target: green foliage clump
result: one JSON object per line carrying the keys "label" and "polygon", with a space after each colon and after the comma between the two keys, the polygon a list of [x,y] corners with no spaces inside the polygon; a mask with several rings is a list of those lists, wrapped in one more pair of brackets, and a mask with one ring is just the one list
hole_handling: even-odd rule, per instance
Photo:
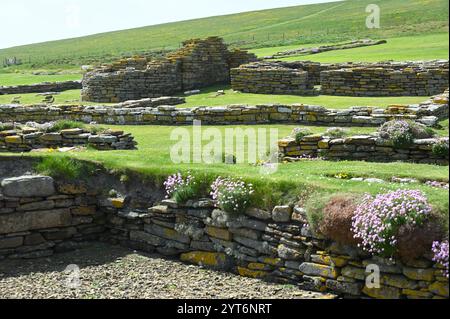
{"label": "green foliage clump", "polygon": [[69,129],[73,129],[78,128],[82,129],[85,128],[86,125],[83,123],[75,121],[67,120],[59,120],[57,121],[47,129],[47,132],[58,132],[62,130]]}
{"label": "green foliage clump", "polygon": [[294,128],[291,134],[291,137],[295,138],[296,142],[296,143],[300,143],[303,138],[307,136],[312,135],[313,133],[312,131],[306,128]]}
{"label": "green foliage clump", "polygon": [[72,158],[65,156],[50,156],[44,158],[35,166],[35,170],[39,173],[45,175],[50,176],[57,179],[70,180],[74,180],[81,179],[88,176],[92,175],[95,170],[94,164],[78,161]]}
{"label": "green foliage clump", "polygon": [[349,135],[349,130],[347,129],[342,128],[338,127],[332,127],[326,130],[325,135],[330,137],[333,138],[341,138],[345,137]]}
{"label": "green foliage clump", "polygon": [[422,124],[410,121],[400,120],[393,120],[383,124],[379,130],[380,135],[382,138],[390,140],[396,148],[407,148],[413,144],[414,139],[421,139],[433,137],[435,133],[432,129],[428,128]]}
{"label": "green foliage clump", "polygon": [[441,157],[445,157],[448,156],[449,152],[449,145],[448,140],[440,140],[432,146],[432,153],[437,156]]}

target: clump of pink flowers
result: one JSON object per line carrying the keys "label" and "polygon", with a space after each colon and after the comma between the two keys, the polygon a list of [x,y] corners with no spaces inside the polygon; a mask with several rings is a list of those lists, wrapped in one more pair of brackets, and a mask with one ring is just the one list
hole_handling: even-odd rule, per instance
{"label": "clump of pink flowers", "polygon": [[254,192],[253,185],[244,182],[243,180],[239,179],[225,178],[219,177],[211,184],[211,190],[212,190],[210,194],[214,200],[216,200],[218,207],[227,212],[232,213],[244,213],[248,209],[251,202],[251,197]]}
{"label": "clump of pink flowers", "polygon": [[432,209],[423,193],[418,190],[396,190],[384,194],[380,194],[375,197],[370,195],[366,195],[358,206],[352,221],[352,229],[355,238],[361,241],[360,247],[369,253],[389,257],[391,257],[395,252],[397,241],[396,235],[400,226],[405,225],[421,225],[429,216]]}
{"label": "clump of pink flowers", "polygon": [[447,183],[435,181],[429,181],[425,182],[425,185],[432,187],[445,189],[448,190],[449,188],[449,184]]}
{"label": "clump of pink flowers", "polygon": [[433,262],[434,261],[438,263],[444,267],[444,276],[449,279],[449,242],[447,241],[439,242],[437,241],[433,243],[432,250],[434,254]]}
{"label": "clump of pink flowers", "polygon": [[194,183],[194,177],[190,174],[189,174],[185,177],[183,177],[181,173],[177,173],[167,177],[166,181],[164,182],[164,186],[167,194],[166,198],[170,198],[172,196],[180,189],[186,186],[188,186]]}

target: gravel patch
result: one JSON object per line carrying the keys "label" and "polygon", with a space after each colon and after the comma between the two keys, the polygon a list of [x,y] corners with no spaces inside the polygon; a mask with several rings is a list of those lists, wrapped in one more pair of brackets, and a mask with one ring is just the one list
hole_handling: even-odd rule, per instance
{"label": "gravel patch", "polygon": [[[332,295],[303,291],[294,286],[267,283],[260,280],[247,278],[232,274],[205,269],[196,266],[188,265],[156,255],[152,255],[134,251],[126,248],[99,243],[92,243],[87,247],[73,252],[55,255],[51,257],[29,260],[6,260],[0,261],[0,299],[15,298],[73,298],[94,299],[98,298],[113,299],[119,298],[134,299],[194,299],[234,299],[238,298],[247,299],[259,298],[270,299],[308,299],[333,298]],[[65,269],[69,265],[76,265],[80,268],[79,277],[82,284],[77,288],[69,288],[67,284],[73,273]]]}

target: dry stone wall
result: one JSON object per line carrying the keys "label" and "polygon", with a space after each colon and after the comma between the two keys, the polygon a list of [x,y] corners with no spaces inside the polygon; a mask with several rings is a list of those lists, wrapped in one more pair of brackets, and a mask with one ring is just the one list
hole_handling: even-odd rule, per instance
{"label": "dry stone wall", "polygon": [[60,92],[70,90],[81,89],[82,87],[81,81],[65,81],[67,82],[42,83],[29,85],[9,86],[0,86],[0,95],[15,94],[40,93],[53,92]]}
{"label": "dry stone wall", "polygon": [[[298,285],[303,289],[319,291],[330,291],[344,297],[356,297],[390,299],[409,298],[448,298],[448,280],[442,275],[442,271],[428,259],[424,258],[406,263],[371,257],[356,248],[341,245],[311,233],[306,223],[305,211],[302,207],[276,206],[273,211],[251,209],[244,215],[237,216],[215,209],[213,201],[206,199],[180,205],[167,199],[159,205],[142,212],[127,212],[111,209],[106,213],[106,226],[110,232],[110,241],[136,249],[177,257],[185,262],[234,272],[243,276],[273,281],[280,283]],[[382,281],[380,289],[370,289],[365,286],[366,266],[375,264],[380,267]]]}
{"label": "dry stone wall", "polygon": [[114,103],[134,99],[170,95],[188,90],[196,89],[216,84],[230,82],[230,68],[242,63],[248,63],[256,60],[256,56],[247,52],[238,50],[230,51],[221,38],[211,37],[204,40],[196,39],[186,41],[181,49],[168,55],[163,59],[149,61],[139,57],[121,60],[113,64],[101,67],[85,74],[83,81],[82,100],[106,103],[110,102]]}
{"label": "dry stone wall", "polygon": [[33,258],[49,256],[56,252],[61,252],[77,248],[85,241],[94,240],[105,231],[101,221],[102,217],[96,206],[96,194],[89,192],[85,187],[71,184],[58,184],[49,176],[22,176],[20,177],[6,178],[0,181],[0,260],[4,258]]}
{"label": "dry stone wall", "polygon": [[314,86],[308,77],[308,72],[297,69],[279,66],[275,66],[268,64],[256,63],[254,64],[247,64],[231,70],[231,84],[233,89],[241,92],[263,94],[281,94],[304,95],[312,95],[316,93],[314,90]]}
{"label": "dry stone wall", "polygon": [[383,139],[376,135],[366,135],[352,136],[344,138],[332,138],[318,134],[304,137],[298,142],[293,138],[287,138],[279,141],[279,150],[284,158],[313,157],[321,156],[329,160],[359,160],[380,162],[399,161],[406,161],[420,163],[446,165],[450,164],[448,154],[444,155],[437,155],[433,153],[433,145],[439,142],[449,143],[448,137],[442,138],[416,139],[411,146],[403,148],[396,148],[389,140]]}
{"label": "dry stone wall", "polygon": [[[299,206],[277,206],[272,210],[250,209],[243,215],[229,214],[215,208],[215,203],[210,199],[194,200],[182,205],[166,199],[155,205],[138,199],[140,193],[126,193],[117,198],[109,198],[98,188],[102,186],[97,181],[95,189],[87,186],[82,182],[62,182],[47,176],[20,176],[0,179],[0,258],[33,258],[47,256],[57,252],[75,249],[87,241],[102,240],[147,252],[155,252],[180,259],[185,262],[232,272],[245,276],[289,284],[299,285],[303,289],[333,292],[343,297],[353,297],[395,299],[400,298],[448,298],[448,279],[443,276],[441,266],[433,263],[427,255],[417,260],[406,262],[371,257],[357,248],[342,245],[312,233],[307,225],[305,209]],[[381,270],[381,288],[369,289],[365,286],[366,266],[376,264]]]}
{"label": "dry stone wall", "polygon": [[96,134],[90,132],[81,128],[67,129],[56,132],[48,133],[37,130],[39,129],[28,127],[4,131],[0,131],[0,152],[26,152],[37,149],[52,149],[68,147],[85,146],[89,146],[98,150],[118,150],[135,149],[136,143],[132,135],[119,130],[111,130]]}
{"label": "dry stone wall", "polygon": [[[320,93],[328,95],[373,96],[396,96],[407,95],[411,96],[432,95],[438,94],[448,88],[449,84],[448,76],[449,72],[448,60],[438,60],[434,61],[412,62],[345,63],[325,64],[308,61],[285,62],[281,61],[267,62],[258,62],[242,65],[238,68],[232,69],[232,85],[233,89],[244,92],[249,92],[265,94],[309,94],[301,90],[305,85],[309,90],[315,85],[321,85]],[[303,72],[307,72],[306,78]],[[299,93],[295,93],[296,87]]]}
{"label": "dry stone wall", "polygon": [[67,119],[89,123],[140,125],[146,124],[179,125],[185,125],[192,124],[194,120],[199,120],[206,124],[253,124],[286,123],[334,126],[378,126],[393,119],[405,119],[414,120],[430,126],[435,125],[439,119],[448,118],[448,90],[444,93],[433,97],[423,103],[411,105],[393,105],[387,108],[365,107],[354,107],[347,109],[330,109],[320,106],[301,104],[286,105],[272,104],[251,106],[247,105],[234,105],[215,107],[178,108],[174,106],[161,105],[168,103],[177,104],[182,101],[178,98],[147,99],[140,101],[131,101],[112,106],[90,106],[56,105],[52,106],[44,105],[25,106],[19,105],[0,105],[0,121],[25,123],[29,121],[44,122]]}
{"label": "dry stone wall", "polygon": [[437,94],[449,86],[449,77],[448,62],[445,66],[438,64],[425,64],[421,66],[413,66],[398,70],[389,68],[375,67],[360,67],[326,71],[321,73],[321,90],[322,94],[331,95],[368,96],[420,96]]}
{"label": "dry stone wall", "polygon": [[305,55],[316,54],[329,51],[351,49],[360,47],[364,47],[385,44],[388,42],[385,40],[380,40],[362,39],[360,40],[356,40],[339,44],[321,46],[317,47],[309,48],[303,48],[283,51],[279,52],[272,56],[264,57],[267,59],[273,59],[286,57],[291,56]]}

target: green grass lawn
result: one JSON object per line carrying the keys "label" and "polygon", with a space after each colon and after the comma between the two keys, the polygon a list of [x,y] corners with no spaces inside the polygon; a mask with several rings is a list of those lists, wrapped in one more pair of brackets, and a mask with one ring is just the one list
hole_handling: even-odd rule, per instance
{"label": "green grass lawn", "polygon": [[[295,56],[278,59],[279,60],[287,61],[308,60],[325,63],[330,63],[354,61],[367,62],[375,62],[389,60],[401,61],[410,60],[419,60],[448,59],[449,55],[449,42],[448,33],[435,34],[394,38],[389,38],[387,44],[343,50],[331,51],[317,54],[302,56]],[[312,47],[322,45],[318,43],[313,45],[307,45],[297,46],[293,45],[282,47],[276,47],[251,50],[260,57],[269,56],[281,51],[289,50],[304,47]]]}
{"label": "green grass lawn", "polygon": [[[187,39],[215,35],[224,37],[227,42],[238,46],[250,48],[296,44],[338,42],[358,38],[390,38],[423,34],[448,32],[448,0],[349,0],[343,1],[250,12],[171,23],[94,35],[78,38],[27,45],[0,50],[0,61],[8,57],[17,57],[23,60],[25,67],[39,68],[58,65],[69,66],[96,63],[112,60],[120,56],[157,50],[178,48],[181,42]],[[367,15],[365,9],[368,4],[378,4],[382,14],[381,29],[367,29],[365,23]]]}
{"label": "green grass lawn", "polygon": [[[186,103],[178,106],[179,107],[212,106],[220,106],[234,104],[247,104],[251,105],[264,104],[273,104],[277,103],[284,104],[291,104],[300,103],[325,106],[329,108],[344,109],[353,106],[371,106],[386,107],[392,104],[414,104],[422,102],[430,97],[360,97],[338,96],[328,96],[324,95],[316,96],[277,95],[254,94],[234,92],[227,86],[216,86],[202,90],[201,94],[187,96]],[[216,91],[225,89],[225,95],[215,96]]]}
{"label": "green grass lawn", "polygon": [[[369,106],[386,107],[392,104],[414,104],[422,102],[428,99],[428,97],[357,97],[335,96],[306,96],[284,95],[272,95],[241,93],[232,91],[228,86],[214,86],[214,87],[203,89],[201,94],[194,95],[186,97],[186,103],[178,105],[179,108],[195,107],[202,106],[221,106],[233,104],[246,104],[250,105],[265,104],[273,104],[277,103],[284,104],[291,104],[300,103],[316,105],[321,105],[329,108],[344,109],[353,106]],[[55,98],[55,104],[77,104],[81,103],[86,105],[101,104],[106,104],[104,103],[81,102],[80,90],[69,90],[54,96]],[[38,96],[34,93],[29,94],[0,95],[0,104],[7,104],[11,102],[12,98],[20,96],[21,104],[32,104],[39,103],[43,100],[42,96]],[[220,89],[225,89],[225,95],[215,97],[215,93]]]}
{"label": "green grass lawn", "polygon": [[35,84],[45,82],[59,82],[68,81],[81,80],[81,74],[66,74],[44,75],[34,75],[30,73],[0,73],[0,86],[7,86],[24,85]]}
{"label": "green grass lawn", "polygon": [[[306,190],[313,191],[338,192],[368,192],[373,194],[402,187],[420,189],[427,193],[431,202],[443,212],[448,211],[448,191],[429,187],[419,184],[409,184],[405,186],[394,183],[375,184],[335,179],[327,176],[345,172],[354,176],[375,177],[387,180],[394,176],[401,177],[413,177],[422,180],[432,180],[449,181],[449,167],[421,164],[399,163],[370,163],[355,161],[330,162],[326,161],[304,161],[297,163],[280,164],[276,173],[269,175],[261,174],[260,167],[249,164],[228,165],[224,164],[173,164],[170,158],[170,149],[177,141],[170,141],[170,135],[175,126],[108,126],[132,133],[139,144],[137,150],[131,151],[114,151],[102,152],[91,150],[69,153],[73,158],[99,161],[111,169],[130,169],[155,178],[160,181],[169,174],[179,171],[185,172],[190,171],[200,176],[204,179],[211,179],[219,175],[227,175],[244,178],[252,182],[269,197],[279,193],[284,195],[300,193]],[[296,125],[263,125],[258,128],[278,128],[280,138],[288,135]],[[351,134],[367,133],[372,132],[374,128],[350,128]],[[35,153],[24,156],[63,156],[62,154],[52,153],[41,154]],[[308,127],[314,132],[322,132],[327,128],[319,127]],[[236,128],[233,126],[216,126],[223,133],[226,128]],[[240,128],[257,128],[254,126],[240,126]],[[191,132],[192,128],[188,125],[186,129]],[[202,141],[204,146],[208,141]],[[242,150],[245,154],[247,149]]]}
{"label": "green grass lawn", "polygon": [[[4,95],[0,95],[0,104],[9,104],[14,97],[20,97],[21,104],[32,104],[41,103],[44,98],[36,93],[30,93],[28,94],[20,94]],[[55,104],[81,104],[81,99],[80,90],[71,90],[62,92],[58,95],[54,95],[55,100]],[[97,104],[99,103],[82,102],[82,104],[88,105]]]}

